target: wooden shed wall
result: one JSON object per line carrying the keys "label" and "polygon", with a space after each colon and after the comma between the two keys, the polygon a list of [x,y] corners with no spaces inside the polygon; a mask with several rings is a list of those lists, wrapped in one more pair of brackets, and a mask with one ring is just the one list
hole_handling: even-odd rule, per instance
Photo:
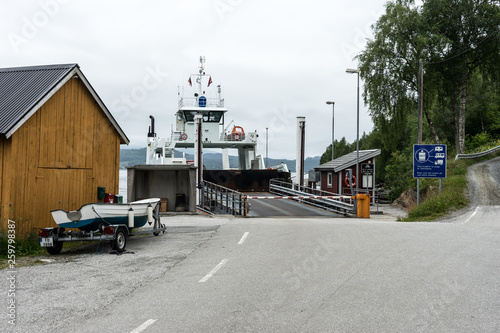
{"label": "wooden shed wall", "polygon": [[80,79],[72,78],[62,87],[9,138],[0,140],[0,157],[3,153],[0,174],[2,223],[5,228],[8,218],[16,221],[17,233],[23,233],[42,227],[56,226],[49,211],[56,209],[75,210],[87,202],[97,202],[97,186],[105,186],[108,193],[118,193],[119,183],[119,156],[120,136]]}

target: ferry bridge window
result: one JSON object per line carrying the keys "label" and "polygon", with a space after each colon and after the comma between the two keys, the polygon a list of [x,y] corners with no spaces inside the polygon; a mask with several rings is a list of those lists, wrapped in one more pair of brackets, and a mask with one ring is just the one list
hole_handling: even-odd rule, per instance
{"label": "ferry bridge window", "polygon": [[194,121],[194,117],[197,113],[197,111],[184,111],[184,116],[187,122],[192,122]]}
{"label": "ferry bridge window", "polygon": [[205,112],[203,115],[203,121],[206,122],[210,122],[219,123],[223,115],[223,112],[221,111],[212,111],[208,112]]}
{"label": "ferry bridge window", "polygon": [[[203,112],[203,122],[210,122],[219,123],[224,113],[223,111],[210,111],[208,112]],[[194,120],[194,116],[199,113],[196,111],[184,111],[184,116],[186,121],[189,122],[193,122]]]}

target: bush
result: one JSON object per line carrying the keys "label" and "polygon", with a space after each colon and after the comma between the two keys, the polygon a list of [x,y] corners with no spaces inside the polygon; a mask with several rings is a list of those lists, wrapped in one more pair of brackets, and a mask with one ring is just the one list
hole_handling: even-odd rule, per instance
{"label": "bush", "polygon": [[402,152],[396,151],[393,152],[389,161],[385,169],[386,171],[385,181],[389,190],[391,191],[391,195],[393,198],[397,198],[405,191],[415,186],[413,184],[414,182],[412,169],[412,153]]}
{"label": "bush", "polygon": [[452,175],[442,180],[442,193],[439,193],[438,187],[433,187],[431,192],[429,191],[419,206],[415,206],[409,213],[407,218],[403,221],[427,221],[434,220],[446,214],[451,210],[455,210],[463,208],[468,204],[468,200],[465,191],[467,188],[467,182],[465,174],[459,174],[457,175]]}
{"label": "bush", "polygon": [[472,137],[468,136],[466,137],[466,141],[467,153],[477,153],[485,151],[500,145],[500,140],[497,140],[491,136],[488,132],[482,132]]}

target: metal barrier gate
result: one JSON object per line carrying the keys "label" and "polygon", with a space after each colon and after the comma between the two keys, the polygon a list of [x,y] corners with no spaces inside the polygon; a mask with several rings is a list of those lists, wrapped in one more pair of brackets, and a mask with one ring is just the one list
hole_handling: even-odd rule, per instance
{"label": "metal barrier gate", "polygon": [[292,199],[313,206],[348,216],[356,216],[353,196],[345,196],[311,188],[297,185],[276,179],[271,179],[269,189],[270,193],[275,194],[280,196],[265,197],[263,196],[248,196],[242,193],[204,180],[203,184],[200,207],[213,213],[217,213],[247,216],[249,208],[248,199]]}
{"label": "metal barrier gate", "polygon": [[217,213],[247,216],[248,207],[246,195],[242,193],[207,181],[203,181],[203,184],[200,207],[213,213]]}
{"label": "metal barrier gate", "polygon": [[296,185],[297,184],[288,183],[278,179],[272,179],[270,182],[270,192],[273,194],[282,195],[279,197],[270,197],[277,199],[285,198],[294,199],[307,204],[330,211],[345,215],[354,216],[356,215],[355,211],[354,200],[351,196],[345,196],[308,187]]}

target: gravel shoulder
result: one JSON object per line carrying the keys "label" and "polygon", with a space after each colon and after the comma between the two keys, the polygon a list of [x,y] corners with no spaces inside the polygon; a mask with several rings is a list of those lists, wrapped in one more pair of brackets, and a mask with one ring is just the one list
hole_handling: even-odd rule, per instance
{"label": "gravel shoulder", "polygon": [[467,172],[469,205],[465,208],[457,211],[452,212],[441,222],[463,223],[478,206],[496,206],[500,205],[500,157],[492,159],[478,163],[469,167]]}
{"label": "gravel shoulder", "polygon": [[471,207],[480,206],[500,205],[500,157],[479,163],[469,167],[467,175],[469,183],[469,194]]}
{"label": "gravel shoulder", "polygon": [[[102,312],[131,293],[138,287],[156,281],[194,252],[214,235],[221,224],[226,223],[225,219],[213,219],[202,216],[193,217],[184,216],[180,217],[162,217],[162,223],[167,223],[167,233],[156,237],[152,235],[130,237],[125,253],[118,255],[110,255],[111,250],[109,242],[101,243],[98,250],[98,242],[93,242],[80,248],[65,250],[58,256],[40,256],[26,261],[33,260],[35,265],[16,268],[16,326],[8,325],[5,320],[1,327],[7,326],[7,332],[55,332],[69,325],[78,318],[91,317],[96,313]],[[4,268],[0,273],[0,278],[5,282],[11,271]],[[7,288],[2,288],[0,294],[2,299],[7,299]],[[79,328],[75,331],[80,331],[85,328]],[[190,221],[195,219],[197,223]]]}

